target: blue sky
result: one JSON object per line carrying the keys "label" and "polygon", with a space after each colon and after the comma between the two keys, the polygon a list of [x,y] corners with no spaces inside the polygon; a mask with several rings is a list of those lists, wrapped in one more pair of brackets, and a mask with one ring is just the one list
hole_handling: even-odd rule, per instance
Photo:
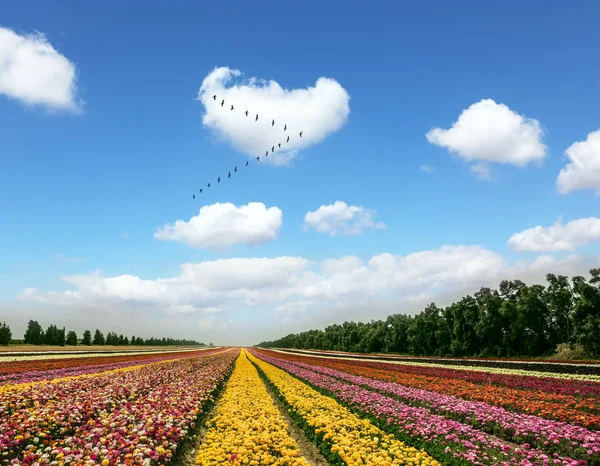
{"label": "blue sky", "polygon": [[[0,26],[22,36],[39,31],[77,70],[75,99],[84,101],[79,112],[51,109],[45,104],[28,105],[5,90],[0,97],[0,197],[3,201],[0,234],[0,316],[20,331],[31,315],[48,324],[67,317],[79,331],[93,315],[103,323],[109,308],[111,322],[128,334],[136,324],[118,310],[133,307],[138,320],[148,306],[147,335],[160,332],[165,304],[140,295],[125,299],[122,292],[84,305],[56,301],[56,293],[77,289],[60,278],[99,271],[106,278],[128,274],[148,281],[179,276],[181,264],[225,259],[291,256],[316,262],[297,273],[318,272],[322,261],[352,255],[365,261],[383,253],[401,257],[450,245],[479,246],[495,256],[490,285],[512,272],[534,280],[551,270],[584,273],[599,255],[598,239],[587,225],[565,233],[576,247],[517,251],[507,246],[510,236],[536,226],[551,227],[561,216],[563,224],[597,215],[600,181],[572,182],[570,192],[557,192],[558,173],[569,163],[564,150],[599,129],[600,66],[594,56],[600,33],[595,23],[600,11],[598,3],[585,0],[573,8],[561,2],[400,2],[349,3],[335,2],[205,4],[201,2],[66,2],[52,5],[26,1],[0,6]],[[302,149],[288,166],[252,162],[246,171],[218,185],[215,179],[251,157],[202,122],[206,110],[197,97],[202,82],[217,66],[240,70],[243,77],[273,80],[289,90],[313,87],[320,76],[335,80],[349,94],[349,114],[339,129],[329,132],[323,140]],[[207,333],[224,342],[252,344],[255,338],[275,338],[283,333],[334,323],[342,315],[354,318],[385,315],[392,308],[378,305],[380,295],[395,295],[393,310],[411,312],[435,297],[439,281],[417,288],[395,281],[377,292],[321,294],[297,290],[261,299],[262,293],[271,293],[278,284],[238,285],[251,293],[240,301],[233,299],[235,289],[206,301],[177,297],[177,306],[189,306],[189,312],[169,314],[169,334],[204,339]],[[492,99],[515,113],[539,121],[547,148],[541,161],[522,166],[488,162],[493,180],[482,180],[469,171],[472,163],[425,138],[432,128],[450,129],[463,111],[483,99]],[[282,210],[282,223],[275,239],[254,246],[242,242],[224,250],[212,250],[152,237],[161,226],[198,216],[200,207],[221,202],[240,206],[255,201]],[[375,221],[385,223],[386,229],[367,228],[360,234],[332,236],[303,226],[305,213],[339,201],[373,210]],[[510,272],[516,261],[534,261],[541,255],[554,259],[545,271],[527,267]],[[37,288],[38,302],[16,298],[25,288]],[[451,268],[472,268],[472,257],[459,257]],[[190,196],[209,181],[215,186],[193,200]],[[450,295],[463,289],[450,280],[444,289]],[[294,314],[274,309],[298,301]],[[591,142],[584,153],[600,156]],[[431,275],[427,270],[417,273],[417,282]],[[423,164],[436,168],[429,173],[420,169]],[[467,276],[467,287],[480,284]],[[338,280],[353,284],[353,275]]]}

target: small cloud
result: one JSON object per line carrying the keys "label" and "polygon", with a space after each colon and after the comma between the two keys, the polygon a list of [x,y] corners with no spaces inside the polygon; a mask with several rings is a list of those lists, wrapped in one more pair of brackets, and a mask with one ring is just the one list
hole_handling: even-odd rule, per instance
{"label": "small cloud", "polygon": [[537,226],[515,234],[509,238],[508,243],[509,247],[515,250],[520,251],[550,252],[563,251],[573,251],[579,246],[583,246],[595,241],[600,241],[600,219],[595,217],[591,217],[575,220],[563,225],[561,220],[557,221],[553,226],[547,227]]}
{"label": "small cloud", "polygon": [[486,181],[492,181],[491,171],[489,165],[484,163],[478,163],[470,166],[470,172],[474,174],[478,179]]}
{"label": "small cloud", "polygon": [[[522,167],[532,162],[539,162],[547,155],[547,147],[542,141],[544,132],[540,124],[537,120],[524,117],[503,104],[497,104],[493,99],[483,99],[463,111],[450,129],[433,128],[426,135],[427,140],[432,144],[444,147],[468,161],[479,161],[485,163],[511,164]],[[474,169],[473,173],[480,175],[482,170]]]}
{"label": "small cloud", "polygon": [[78,92],[76,82],[76,69],[74,64],[51,45],[43,34],[39,33],[26,35],[20,35],[9,29],[0,27],[0,93],[29,105],[41,105],[50,110],[67,110],[77,113],[81,112],[83,101],[77,96]]}
{"label": "small cloud", "polygon": [[[277,82],[251,78],[231,85],[233,80],[242,76],[241,71],[219,66],[206,76],[199,91],[198,99],[203,105],[206,112],[203,118],[203,124],[214,131],[238,150],[252,157],[260,156],[262,161],[279,166],[288,165],[298,157],[300,150],[319,143],[344,125],[350,112],[348,93],[335,79],[320,77],[312,87],[292,89],[285,89]],[[267,149],[270,155],[263,158]],[[270,150],[273,145],[276,149],[274,153]],[[218,100],[212,99],[216,93]],[[279,150],[278,143],[283,144]],[[221,106],[222,99],[226,103]],[[254,121],[258,113],[259,119]],[[302,130],[304,135],[298,136]],[[275,126],[271,125],[274,118]],[[247,109],[250,115],[245,115]],[[230,105],[234,105],[233,112]]]}
{"label": "small cloud", "polygon": [[367,209],[361,206],[349,206],[345,202],[337,200],[334,204],[328,205],[323,205],[315,211],[305,213],[305,228],[312,228],[321,233],[328,233],[331,237],[338,234],[349,235],[359,235],[364,233],[368,229],[386,229],[385,223],[375,221],[375,211]]}
{"label": "small cloud", "polygon": [[83,262],[85,261],[81,258],[77,257],[68,257],[63,254],[63,253],[56,254],[56,259],[60,262],[65,262],[78,263]]}
{"label": "small cloud", "polygon": [[426,164],[424,164],[420,166],[420,170],[427,173],[430,173],[434,171],[436,167]]}
{"label": "small cloud", "polygon": [[277,238],[282,224],[282,211],[277,207],[267,208],[264,203],[253,202],[238,207],[230,203],[218,203],[202,207],[198,215],[193,217],[188,221],[178,220],[172,225],[165,225],[154,234],[155,239],[170,241],[176,241],[197,248],[202,248],[223,251],[237,244],[257,245],[267,243]]}
{"label": "small cloud", "polygon": [[600,129],[588,134],[586,140],[573,143],[566,151],[566,155],[570,161],[559,173],[556,183],[559,193],[564,194],[577,190],[592,189],[598,195],[600,195]]}

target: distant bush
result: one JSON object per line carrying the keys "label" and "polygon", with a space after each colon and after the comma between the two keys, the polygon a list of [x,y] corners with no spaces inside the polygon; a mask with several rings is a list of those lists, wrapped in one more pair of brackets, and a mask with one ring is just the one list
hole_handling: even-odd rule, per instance
{"label": "distant bush", "polygon": [[572,346],[567,343],[562,343],[557,346],[555,354],[550,358],[560,360],[570,360],[587,359],[583,346],[580,344],[576,344]]}

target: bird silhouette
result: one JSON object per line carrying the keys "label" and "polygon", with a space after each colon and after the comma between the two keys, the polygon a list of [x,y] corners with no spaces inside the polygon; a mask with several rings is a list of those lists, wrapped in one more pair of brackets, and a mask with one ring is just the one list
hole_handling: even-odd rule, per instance
{"label": "bird silhouette", "polygon": [[248,112],[246,109],[245,114],[247,116],[248,116]]}
{"label": "bird silhouette", "polygon": [[210,188],[211,184],[209,182],[207,187]]}
{"label": "bird silhouette", "polygon": [[259,155],[258,157],[257,155],[256,160],[259,161],[260,159]]}
{"label": "bird silhouette", "polygon": [[231,176],[231,172],[228,172],[228,178],[232,177]]}
{"label": "bird silhouette", "polygon": [[287,142],[289,142],[290,138],[288,135],[286,143]]}
{"label": "bird silhouette", "polygon": [[249,163],[249,162],[247,160],[246,165],[247,167]]}
{"label": "bird silhouette", "polygon": [[215,101],[217,96],[215,94],[214,96],[213,94],[213,98]]}
{"label": "bird silhouette", "polygon": [[234,169],[234,172],[237,172],[237,165]]}
{"label": "bird silhouette", "polygon": [[299,134],[300,137],[302,138],[303,131],[302,130]]}
{"label": "bird silhouette", "polygon": [[193,196],[194,200],[196,196],[195,195],[194,193]]}
{"label": "bird silhouette", "polygon": [[278,147],[280,148],[281,147],[281,143],[278,143]]}
{"label": "bird silhouette", "polygon": [[255,122],[256,121],[259,119],[259,118],[258,114],[256,114]]}
{"label": "bird silhouette", "polygon": [[199,191],[201,194],[203,191],[202,187]]}
{"label": "bird silhouette", "polygon": [[274,152],[274,146],[272,146],[272,152]]}
{"label": "bird silhouette", "polygon": [[265,154],[265,156],[268,156],[268,149]]}
{"label": "bird silhouette", "polygon": [[231,110],[234,110],[234,106],[232,104],[231,106]]}
{"label": "bird silhouette", "polygon": [[288,130],[287,129],[287,125],[288,124],[284,125],[284,131]]}
{"label": "bird silhouette", "polygon": [[219,176],[217,181],[218,181],[219,184],[220,182],[220,178]]}
{"label": "bird silhouette", "polygon": [[223,106],[225,101],[223,100],[222,99],[221,106]]}
{"label": "bird silhouette", "polygon": [[272,122],[272,126],[274,126],[275,122],[273,118]]}

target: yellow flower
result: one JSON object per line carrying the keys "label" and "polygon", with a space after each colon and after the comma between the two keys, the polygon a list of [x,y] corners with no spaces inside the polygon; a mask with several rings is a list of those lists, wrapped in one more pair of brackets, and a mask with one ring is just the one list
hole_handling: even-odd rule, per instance
{"label": "yellow flower", "polygon": [[247,357],[247,353],[243,351],[238,358],[233,372],[222,397],[217,406],[215,414],[207,423],[209,427],[203,443],[198,452],[196,459],[197,465],[211,465],[224,464],[235,465],[254,465],[309,466],[307,460],[300,455],[297,443],[289,436],[286,422],[274,403],[258,373]]}

